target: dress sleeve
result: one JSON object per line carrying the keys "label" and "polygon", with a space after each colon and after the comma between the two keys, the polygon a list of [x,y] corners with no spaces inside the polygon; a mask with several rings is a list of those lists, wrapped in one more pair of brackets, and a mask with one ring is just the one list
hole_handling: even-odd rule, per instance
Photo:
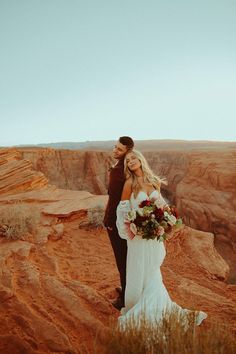
{"label": "dress sleeve", "polygon": [[116,213],[117,215],[116,225],[118,230],[119,236],[123,239],[129,240],[128,226],[125,222],[126,216],[127,214],[131,209],[129,200],[123,200],[125,201],[120,201],[117,207]]}

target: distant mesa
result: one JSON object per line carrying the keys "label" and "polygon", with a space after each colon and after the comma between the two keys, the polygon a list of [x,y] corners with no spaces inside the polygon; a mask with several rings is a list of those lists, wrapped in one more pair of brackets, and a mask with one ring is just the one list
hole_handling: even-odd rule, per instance
{"label": "distant mesa", "polygon": [[[236,142],[213,141],[201,140],[186,140],[158,139],[160,140],[151,139],[149,140],[135,140],[135,147],[140,150],[145,151],[149,150],[152,151],[157,149],[166,150],[181,150],[185,149],[190,150],[207,150],[211,149],[216,150],[229,149],[236,148]],[[95,141],[73,142],[65,142],[49,143],[33,145],[19,145],[14,147],[21,148],[19,147],[39,148],[41,147],[61,149],[82,150],[109,150],[113,147],[116,142],[115,140],[111,140],[107,141]]]}

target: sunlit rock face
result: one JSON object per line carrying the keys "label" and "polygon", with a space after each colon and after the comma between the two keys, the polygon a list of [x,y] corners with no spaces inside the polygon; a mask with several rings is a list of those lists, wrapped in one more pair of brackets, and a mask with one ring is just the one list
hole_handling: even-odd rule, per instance
{"label": "sunlit rock face", "polygon": [[0,195],[5,195],[10,194],[37,189],[41,189],[47,185],[48,181],[44,174],[32,168],[32,162],[28,160],[22,158],[21,154],[15,149],[0,149]]}
{"label": "sunlit rock face", "polygon": [[236,150],[230,151],[186,152],[161,152],[156,154],[151,152],[146,155],[155,172],[167,177],[168,182],[167,186],[163,185],[163,193],[169,201],[177,205],[180,215],[182,215],[185,223],[190,226],[196,229],[211,232],[215,235],[215,246],[222,256],[226,259],[230,266],[231,270],[229,281],[236,281],[236,196]]}
{"label": "sunlit rock face", "polygon": [[[94,348],[94,339],[98,333],[103,334],[109,326],[112,318],[115,322],[120,313],[111,306],[111,301],[116,295],[115,288],[119,283],[119,278],[109,239],[105,230],[90,227],[82,228],[88,217],[88,210],[100,209],[104,210],[107,200],[107,195],[94,195],[87,191],[78,191],[64,190],[48,184],[46,177],[43,184],[26,184],[26,189],[15,187],[0,195],[0,214],[4,211],[10,211],[14,204],[28,206],[29,216],[39,211],[40,217],[34,230],[25,234],[18,240],[7,240],[2,234],[0,238],[0,309],[1,321],[0,352],[10,354],[16,352],[41,354],[51,352],[78,353],[85,345],[92,354]],[[186,226],[177,230],[166,243],[167,255],[162,266],[163,280],[173,300],[186,308],[200,309],[208,313],[208,318],[202,326],[203,330],[210,322],[219,322],[226,325],[232,332],[236,331],[235,314],[235,286],[226,284],[229,269],[228,265],[215,249],[213,233],[202,232]],[[3,160],[26,162],[17,153],[10,150],[8,157]],[[27,172],[29,176],[38,176],[29,163]],[[5,162],[0,164],[0,174],[6,176]],[[15,172],[14,163],[8,173],[11,177]],[[4,176],[4,185],[9,185]],[[16,173],[16,179],[21,175]]]}
{"label": "sunlit rock face", "polygon": [[49,179],[49,183],[55,185],[60,188],[75,190],[86,190],[96,194],[107,194],[108,173],[113,161],[107,152],[102,152],[66,150],[45,149],[29,148],[20,149],[23,158],[31,161],[35,170],[42,172]]}
{"label": "sunlit rock face", "polygon": [[[162,192],[169,202],[176,204],[187,225],[202,231],[212,232],[215,236],[215,246],[220,253],[227,261],[231,269],[229,281],[236,282],[236,218],[235,214],[236,206],[236,189],[235,185],[236,175],[236,147],[234,143],[182,142],[150,142],[138,142],[137,146],[145,155],[153,171],[161,177],[165,177],[168,183],[162,186]],[[98,147],[106,151],[92,151],[62,150],[31,148],[20,148],[21,155],[32,162],[35,169],[45,174],[51,184],[64,188],[88,191],[95,194],[107,194],[109,168],[114,162],[108,149],[112,147],[105,144]]]}

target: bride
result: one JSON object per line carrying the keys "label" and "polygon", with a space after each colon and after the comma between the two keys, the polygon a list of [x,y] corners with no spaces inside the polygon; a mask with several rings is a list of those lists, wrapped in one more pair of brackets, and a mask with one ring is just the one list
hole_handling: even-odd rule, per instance
{"label": "bride", "polygon": [[127,154],[124,161],[126,180],[123,190],[121,200],[117,208],[117,226],[120,237],[127,240],[128,249],[127,258],[127,280],[125,292],[125,307],[122,308],[119,320],[120,325],[124,324],[131,319],[138,322],[142,313],[149,322],[157,323],[162,320],[165,313],[170,313],[173,311],[178,314],[179,319],[183,319],[187,323],[187,318],[189,313],[194,313],[195,321],[196,325],[200,325],[203,320],[207,317],[207,314],[201,311],[192,311],[182,308],[172,301],[163,283],[160,269],[166,254],[164,243],[155,239],[151,239],[147,240],[138,235],[134,236],[125,222],[126,214],[132,209],[137,210],[141,202],[147,199],[157,202],[162,207],[168,206],[160,193],[160,188],[162,180],[153,174],[145,158],[139,151],[134,150]]}

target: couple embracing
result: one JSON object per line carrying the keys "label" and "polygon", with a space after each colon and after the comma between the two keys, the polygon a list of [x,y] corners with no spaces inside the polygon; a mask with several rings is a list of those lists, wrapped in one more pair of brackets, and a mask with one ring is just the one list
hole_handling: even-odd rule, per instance
{"label": "couple embracing", "polygon": [[124,136],[119,138],[113,150],[113,157],[118,161],[110,172],[109,184],[108,191],[109,197],[105,213],[104,224],[107,230],[114,254],[120,277],[121,288],[117,288],[119,295],[117,299],[113,301],[113,306],[120,310],[119,324],[124,325],[131,319],[138,323],[143,312],[146,319],[152,323],[157,323],[162,320],[164,315],[173,311],[178,314],[179,318],[187,320],[189,313],[194,313],[195,325],[199,325],[208,315],[202,311],[193,311],[182,308],[172,301],[162,281],[162,276],[160,268],[166,254],[164,242],[151,238],[145,239],[134,231],[132,232],[127,221],[127,216],[136,213],[142,203],[155,203],[163,210],[168,209],[168,205],[162,197],[160,191],[162,180],[153,173],[143,155],[138,151],[134,149],[134,143],[131,137]]}

